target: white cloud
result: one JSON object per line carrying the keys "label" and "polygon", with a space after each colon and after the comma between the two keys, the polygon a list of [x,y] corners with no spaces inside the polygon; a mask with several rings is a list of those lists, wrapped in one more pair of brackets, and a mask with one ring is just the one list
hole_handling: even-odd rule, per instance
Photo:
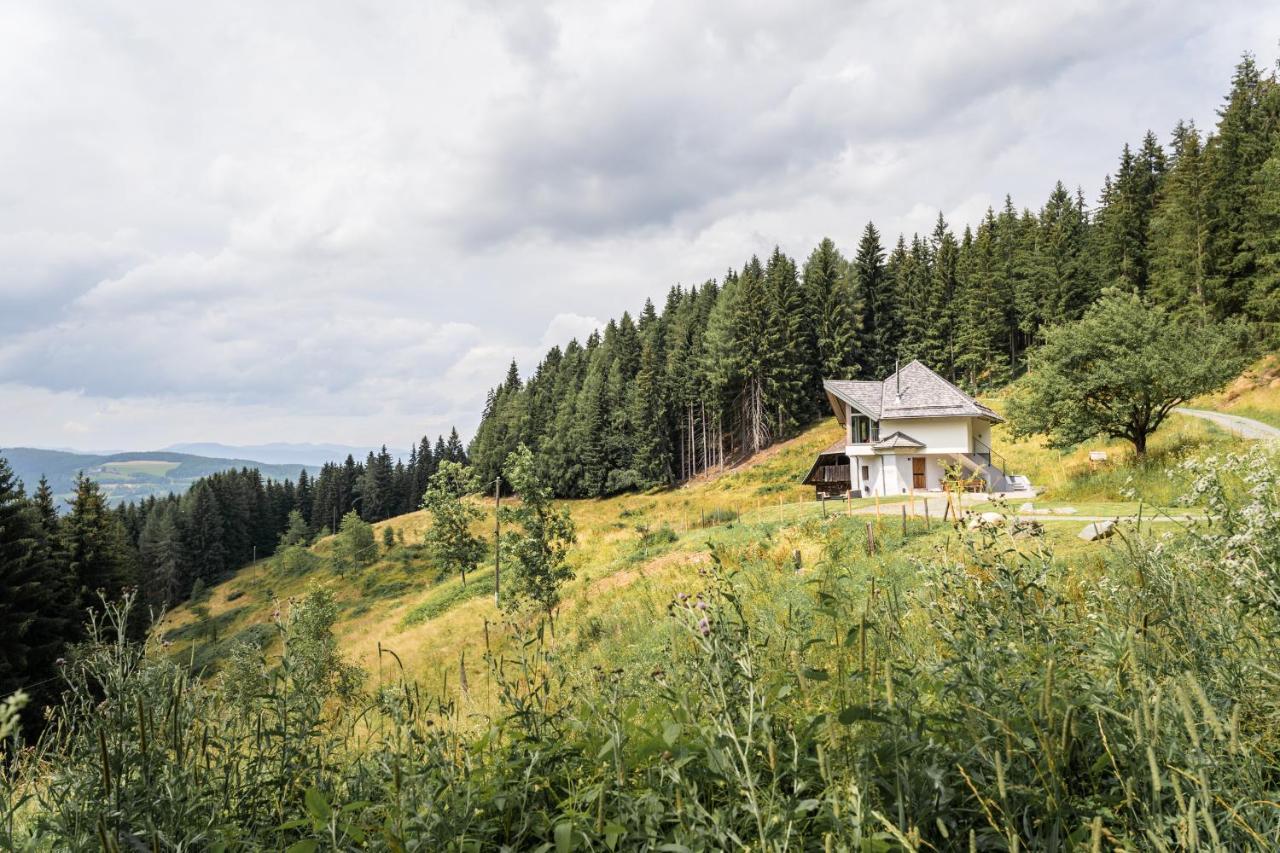
{"label": "white cloud", "polygon": [[0,423],[0,444],[156,446],[184,440],[405,442],[421,432],[473,427],[485,394],[515,357],[526,376],[547,347],[590,332],[674,285],[699,283],[776,244],[801,257],[824,235],[851,251],[866,220],[874,219],[889,243],[901,232],[930,231],[939,209],[958,230],[1011,192],[1018,206],[1038,207],[1058,178],[1093,197],[1124,142],[1188,116],[1208,127],[1240,50],[1273,56],[1280,7],[1255,1],[1220,9],[1185,2],[1061,4],[756,3],[728,14],[721,4],[442,2],[190,4],[19,0],[0,9],[0,352],[0,408],[21,413]]}

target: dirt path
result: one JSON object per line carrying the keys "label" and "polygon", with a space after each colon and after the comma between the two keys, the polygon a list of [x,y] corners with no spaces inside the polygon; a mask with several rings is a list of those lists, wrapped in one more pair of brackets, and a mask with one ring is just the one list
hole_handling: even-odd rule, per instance
{"label": "dirt path", "polygon": [[1188,416],[1205,419],[1224,429],[1245,439],[1266,440],[1280,440],[1280,428],[1275,427],[1254,419],[1214,411],[1186,408],[1175,408],[1175,412]]}

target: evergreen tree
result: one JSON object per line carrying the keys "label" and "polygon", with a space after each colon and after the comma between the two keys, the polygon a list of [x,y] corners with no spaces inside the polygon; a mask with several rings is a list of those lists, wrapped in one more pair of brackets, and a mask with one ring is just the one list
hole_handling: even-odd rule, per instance
{"label": "evergreen tree", "polygon": [[788,434],[811,420],[816,412],[819,371],[811,310],[799,281],[795,263],[776,246],[765,267],[765,285],[769,315],[765,336],[761,340],[764,349],[765,393],[770,410],[766,416],[773,419],[777,436]]}
{"label": "evergreen tree", "polygon": [[886,266],[886,257],[879,233],[872,222],[868,222],[864,229],[853,264],[854,294],[862,309],[862,351],[864,363],[861,373],[871,378],[882,378],[892,369],[901,323],[898,310],[897,295],[893,290]]}
{"label": "evergreen tree", "polygon": [[[812,380],[813,404],[819,410],[826,402],[821,383],[825,379],[852,378],[861,372],[866,350],[859,346],[860,307],[853,283],[861,284],[861,267],[851,276],[848,264],[831,239],[823,239],[806,260],[803,272],[805,298],[810,310],[809,328],[814,330],[816,371]],[[882,274],[883,253],[881,253],[878,273]],[[874,258],[867,262],[874,267]]]}
{"label": "evergreen tree", "polygon": [[100,605],[99,594],[109,600],[119,599],[126,588],[137,586],[137,569],[122,522],[108,507],[101,489],[95,481],[79,474],[75,484],[75,496],[71,503],[70,512],[62,525],[62,544],[68,559],[71,576],[78,588],[77,597],[81,607],[95,608]]}
{"label": "evergreen tree", "polygon": [[181,599],[184,592],[183,583],[187,573],[184,563],[185,551],[171,504],[148,513],[139,540],[139,571],[143,598],[156,611],[164,610]]}
{"label": "evergreen tree", "polygon": [[39,507],[26,499],[6,460],[0,457],[0,695],[7,696],[22,688],[39,702],[51,698],[55,692],[48,683],[55,675],[55,663],[72,631],[75,615],[63,567],[55,562]]}

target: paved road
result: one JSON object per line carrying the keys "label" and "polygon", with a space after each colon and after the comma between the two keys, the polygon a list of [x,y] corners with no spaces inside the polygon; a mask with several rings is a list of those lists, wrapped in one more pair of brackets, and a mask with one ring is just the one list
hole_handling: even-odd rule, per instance
{"label": "paved road", "polygon": [[1179,414],[1206,419],[1224,429],[1245,439],[1270,440],[1280,440],[1280,429],[1257,420],[1213,411],[1187,408],[1177,408],[1173,410]]}

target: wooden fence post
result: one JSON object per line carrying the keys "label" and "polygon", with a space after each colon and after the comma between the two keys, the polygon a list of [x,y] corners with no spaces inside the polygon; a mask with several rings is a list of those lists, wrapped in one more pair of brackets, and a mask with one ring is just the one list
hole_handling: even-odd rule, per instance
{"label": "wooden fence post", "polygon": [[867,522],[866,527],[867,552],[869,556],[875,553],[874,525],[870,522]]}
{"label": "wooden fence post", "polygon": [[901,508],[902,534],[903,539],[905,540],[907,533],[907,509],[906,504],[903,504]]}

